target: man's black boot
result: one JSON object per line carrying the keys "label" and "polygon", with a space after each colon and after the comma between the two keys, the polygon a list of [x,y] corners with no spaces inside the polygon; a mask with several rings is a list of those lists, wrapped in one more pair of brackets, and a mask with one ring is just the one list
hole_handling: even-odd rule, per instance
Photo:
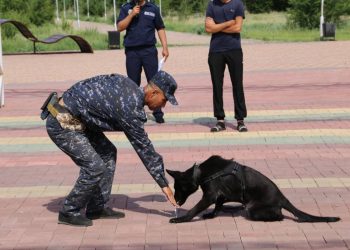
{"label": "man's black boot", "polygon": [[163,124],[161,123],[165,123],[165,121],[162,115],[154,115],[154,116],[156,123]]}
{"label": "man's black boot", "polygon": [[91,220],[100,219],[100,218],[111,219],[115,219],[124,218],[125,216],[125,214],[123,212],[115,211],[108,207],[95,211],[87,211],[86,213],[86,217]]}
{"label": "man's black boot", "polygon": [[163,124],[161,123],[165,123],[164,116],[164,114],[161,109],[158,109],[154,111],[153,114],[153,115],[155,119],[156,123]]}
{"label": "man's black boot", "polygon": [[83,227],[83,226],[87,227],[88,226],[92,226],[93,223],[92,222],[90,219],[86,218],[81,215],[80,214],[75,216],[71,215],[67,215],[61,212],[59,212],[58,220],[58,224],[63,224],[75,226],[79,226]]}

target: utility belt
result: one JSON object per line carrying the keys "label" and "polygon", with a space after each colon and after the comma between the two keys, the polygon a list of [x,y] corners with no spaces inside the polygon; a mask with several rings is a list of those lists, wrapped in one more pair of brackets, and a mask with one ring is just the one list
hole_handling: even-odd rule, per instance
{"label": "utility belt", "polygon": [[64,106],[63,99],[58,97],[57,93],[52,91],[44,103],[41,108],[42,111],[40,116],[42,120],[45,120],[49,114],[56,118],[62,128],[65,129],[76,131],[82,131],[85,129],[85,125],[78,119],[69,113],[68,109]]}

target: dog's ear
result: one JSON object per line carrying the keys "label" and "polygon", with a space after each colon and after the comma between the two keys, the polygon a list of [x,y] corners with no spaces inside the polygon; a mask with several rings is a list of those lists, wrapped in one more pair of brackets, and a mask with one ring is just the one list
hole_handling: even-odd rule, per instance
{"label": "dog's ear", "polygon": [[166,169],[166,172],[175,179],[181,174],[179,171],[170,170]]}

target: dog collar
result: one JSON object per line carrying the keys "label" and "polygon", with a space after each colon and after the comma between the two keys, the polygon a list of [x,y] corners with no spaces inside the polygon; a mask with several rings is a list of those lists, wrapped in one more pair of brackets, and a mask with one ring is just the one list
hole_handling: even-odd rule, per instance
{"label": "dog collar", "polygon": [[[241,186],[241,199],[243,203],[244,201],[245,191],[246,187],[245,182],[245,174],[244,172],[245,168],[246,167],[234,161],[232,161],[232,163],[225,167],[226,168],[222,170],[198,182],[199,185],[201,186],[211,181],[223,176],[230,175],[234,175],[240,180]],[[198,167],[200,166],[196,166],[195,168]]]}
{"label": "dog collar", "polygon": [[218,172],[206,178],[199,183],[199,185],[202,185],[215,179],[222,176],[229,175],[237,175],[241,168],[241,166],[237,164],[230,164],[230,165],[225,168],[225,169]]}

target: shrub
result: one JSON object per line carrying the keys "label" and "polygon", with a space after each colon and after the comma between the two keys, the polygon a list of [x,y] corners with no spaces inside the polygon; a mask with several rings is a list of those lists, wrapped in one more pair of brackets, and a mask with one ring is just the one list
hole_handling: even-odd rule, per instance
{"label": "shrub", "polygon": [[48,22],[52,22],[54,15],[54,5],[53,5],[51,0],[31,0],[29,3],[29,18],[31,22],[37,26],[41,26],[46,23]]}
{"label": "shrub", "polygon": [[73,27],[72,23],[66,20],[62,20],[61,27],[63,31],[68,32],[66,33],[72,32],[73,28]]}
{"label": "shrub", "polygon": [[[320,17],[321,11],[320,0],[290,0],[291,7],[288,12],[289,13],[288,22],[294,26],[311,29],[319,27]],[[328,0],[324,2],[324,17],[326,22],[332,22],[336,24],[341,24],[341,16],[350,13],[350,0]]]}
{"label": "shrub", "polygon": [[28,6],[27,1],[19,0],[2,0],[0,1],[1,7],[0,11],[4,13],[11,11],[14,11],[18,13],[22,13],[20,12],[26,13],[28,9]]}
{"label": "shrub", "polygon": [[[19,13],[15,11],[9,11],[5,13],[3,17],[5,19],[15,20],[23,23],[24,24],[28,26],[30,23],[29,19],[26,16]],[[4,26],[3,24],[1,28],[2,32],[3,38],[13,38],[19,31],[11,24],[5,24]]]}
{"label": "shrub", "polygon": [[[89,15],[92,16],[103,16],[104,14],[104,2],[100,0],[89,0]],[[82,0],[83,10],[84,15],[87,15],[87,2]]]}
{"label": "shrub", "polygon": [[272,0],[245,0],[242,2],[244,2],[247,9],[250,13],[262,13],[269,12],[272,10],[273,2]]}
{"label": "shrub", "polygon": [[289,4],[288,0],[273,0],[273,4],[272,9],[276,11],[286,11],[289,6]]}

